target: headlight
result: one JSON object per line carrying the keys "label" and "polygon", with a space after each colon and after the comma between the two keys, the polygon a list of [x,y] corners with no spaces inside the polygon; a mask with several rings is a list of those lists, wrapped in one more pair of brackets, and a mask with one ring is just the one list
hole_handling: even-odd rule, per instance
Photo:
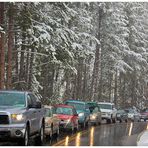
{"label": "headlight", "polygon": [[11,114],[11,118],[14,120],[20,121],[23,120],[23,114]]}
{"label": "headlight", "polygon": [[84,113],[79,113],[79,117],[84,116]]}
{"label": "headlight", "polygon": [[94,115],[91,116],[92,119],[96,119],[96,116]]}

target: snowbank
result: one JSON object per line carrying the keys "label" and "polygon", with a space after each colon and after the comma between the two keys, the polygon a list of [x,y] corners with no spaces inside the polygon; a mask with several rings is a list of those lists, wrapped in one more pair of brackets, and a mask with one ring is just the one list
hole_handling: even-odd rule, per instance
{"label": "snowbank", "polygon": [[139,140],[137,142],[137,146],[148,146],[148,130],[144,131],[139,137]]}

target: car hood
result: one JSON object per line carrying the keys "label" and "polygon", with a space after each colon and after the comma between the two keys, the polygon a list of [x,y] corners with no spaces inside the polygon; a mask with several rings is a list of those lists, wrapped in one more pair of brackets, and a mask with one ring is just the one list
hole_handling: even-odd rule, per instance
{"label": "car hood", "polygon": [[0,112],[8,112],[12,114],[13,113],[23,113],[25,109],[25,107],[22,108],[22,107],[17,108],[19,107],[15,108],[17,107],[7,106],[0,106]]}
{"label": "car hood", "polygon": [[70,115],[58,114],[57,113],[57,117],[62,120],[67,120],[72,118],[74,116]]}
{"label": "car hood", "polygon": [[77,114],[82,113],[84,113],[84,110],[76,110]]}
{"label": "car hood", "polygon": [[113,111],[110,109],[101,109],[101,112],[105,112],[108,113]]}

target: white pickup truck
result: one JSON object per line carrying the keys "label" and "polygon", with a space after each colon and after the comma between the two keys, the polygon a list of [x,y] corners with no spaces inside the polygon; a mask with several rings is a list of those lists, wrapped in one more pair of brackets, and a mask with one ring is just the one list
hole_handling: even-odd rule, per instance
{"label": "white pickup truck", "polygon": [[106,123],[111,123],[111,122],[115,123],[116,121],[116,117],[117,109],[115,107],[114,103],[106,102],[99,102],[98,104],[100,108],[101,112],[102,120],[106,119],[105,120],[108,122]]}

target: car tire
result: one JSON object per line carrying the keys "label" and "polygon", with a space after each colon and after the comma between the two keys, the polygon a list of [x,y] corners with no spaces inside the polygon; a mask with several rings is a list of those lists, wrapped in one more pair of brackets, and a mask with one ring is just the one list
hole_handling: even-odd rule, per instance
{"label": "car tire", "polygon": [[107,119],[107,124],[111,124],[111,119]]}
{"label": "car tire", "polygon": [[29,131],[29,127],[27,126],[25,130],[24,138],[18,141],[18,145],[21,146],[29,146],[30,142],[30,136]]}
{"label": "car tire", "polygon": [[38,135],[35,139],[35,144],[40,146],[43,145],[44,141],[44,132],[45,134],[44,129],[43,123],[40,130],[39,137]]}
{"label": "car tire", "polygon": [[126,118],[125,120],[126,124],[128,121]]}
{"label": "car tire", "polygon": [[112,117],[112,122],[115,123],[116,123],[116,118],[113,119]]}
{"label": "car tire", "polygon": [[143,120],[146,122],[146,119]]}
{"label": "car tire", "polygon": [[119,123],[122,123],[122,119],[118,120],[121,122]]}

